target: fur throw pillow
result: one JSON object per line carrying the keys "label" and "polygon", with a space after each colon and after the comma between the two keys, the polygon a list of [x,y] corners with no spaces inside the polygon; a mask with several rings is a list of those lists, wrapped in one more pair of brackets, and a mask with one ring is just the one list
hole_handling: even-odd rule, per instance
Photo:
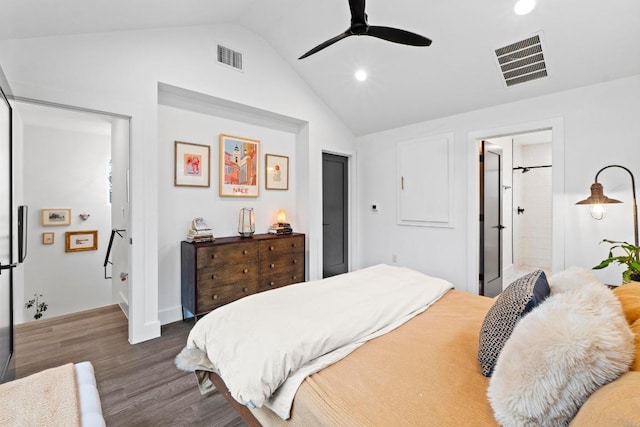
{"label": "fur throw pillow", "polygon": [[498,422],[504,426],[566,426],[593,391],[615,379],[628,370],[634,356],[634,337],[627,323],[618,300],[606,286],[602,284],[588,271],[573,269],[554,276],[550,281],[551,296],[518,323],[499,356],[488,390],[488,396]]}

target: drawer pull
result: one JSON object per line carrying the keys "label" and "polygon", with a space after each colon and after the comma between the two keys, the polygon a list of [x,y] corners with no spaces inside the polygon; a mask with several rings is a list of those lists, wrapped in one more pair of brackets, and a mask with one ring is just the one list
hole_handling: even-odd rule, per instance
{"label": "drawer pull", "polygon": [[297,280],[297,276],[292,276],[293,281],[294,280]]}
{"label": "drawer pull", "polygon": [[216,294],[215,293],[212,297],[213,300],[217,300],[218,299],[218,295]]}
{"label": "drawer pull", "polygon": [[243,250],[243,252],[242,253],[246,255],[248,252],[247,250]]}
{"label": "drawer pull", "polygon": [[269,286],[274,286],[275,284],[275,282],[271,281],[270,283],[269,281]]}
{"label": "drawer pull", "polygon": [[217,277],[217,275],[216,274],[212,274],[211,279],[216,279]]}
{"label": "drawer pull", "polygon": [[276,265],[272,263],[271,265],[270,263],[270,268],[274,268],[275,266]]}
{"label": "drawer pull", "polygon": [[243,292],[246,292],[244,293],[248,292],[249,289],[246,287],[244,289],[243,287]]}
{"label": "drawer pull", "polygon": [[270,246],[269,249],[271,251],[273,251],[275,248],[272,246]]}
{"label": "drawer pull", "polygon": [[295,248],[297,246],[296,243],[292,243],[291,246]]}
{"label": "drawer pull", "polygon": [[217,254],[215,254],[211,255],[212,260],[213,259],[216,259],[217,258]]}
{"label": "drawer pull", "polygon": [[245,268],[243,271],[243,273],[247,274],[249,271],[249,270]]}
{"label": "drawer pull", "polygon": [[292,260],[293,264],[295,264],[299,261],[296,259],[294,259]]}

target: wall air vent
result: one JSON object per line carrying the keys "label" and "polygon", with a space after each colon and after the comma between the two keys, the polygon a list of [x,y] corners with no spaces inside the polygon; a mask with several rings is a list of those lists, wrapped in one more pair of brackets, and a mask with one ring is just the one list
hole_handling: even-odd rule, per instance
{"label": "wall air vent", "polygon": [[523,83],[548,76],[548,72],[543,52],[543,36],[539,33],[531,37],[494,50],[495,57],[507,87]]}
{"label": "wall air vent", "polygon": [[226,47],[218,44],[217,47],[217,59],[218,63],[229,66],[237,70],[243,71],[243,54]]}

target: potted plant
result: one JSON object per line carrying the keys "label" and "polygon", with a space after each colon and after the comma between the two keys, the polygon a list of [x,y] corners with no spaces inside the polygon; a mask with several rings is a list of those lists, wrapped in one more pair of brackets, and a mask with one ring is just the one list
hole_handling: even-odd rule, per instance
{"label": "potted plant", "polygon": [[[622,273],[623,283],[628,283],[634,281],[640,282],[640,247],[623,241],[615,241],[604,239],[601,243],[609,243],[613,245],[609,251],[608,257],[592,269],[602,269],[608,266],[612,263],[625,266],[627,269]],[[618,255],[614,255],[614,250],[618,249]]]}
{"label": "potted plant", "polygon": [[40,302],[40,298],[44,295],[35,293],[33,299],[31,299],[25,304],[25,308],[28,309],[35,307],[34,319],[39,319],[43,316],[43,312],[48,309],[48,304],[45,302]]}

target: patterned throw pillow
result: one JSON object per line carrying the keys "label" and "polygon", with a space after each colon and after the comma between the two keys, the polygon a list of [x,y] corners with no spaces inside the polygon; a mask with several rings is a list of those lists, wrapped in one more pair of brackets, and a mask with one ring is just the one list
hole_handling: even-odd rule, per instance
{"label": "patterned throw pillow", "polygon": [[489,377],[492,373],[499,355],[515,326],[520,319],[538,305],[551,293],[545,274],[542,270],[537,270],[518,279],[508,286],[498,297],[494,304],[487,313],[480,330],[478,357],[478,361],[481,367],[483,375]]}

